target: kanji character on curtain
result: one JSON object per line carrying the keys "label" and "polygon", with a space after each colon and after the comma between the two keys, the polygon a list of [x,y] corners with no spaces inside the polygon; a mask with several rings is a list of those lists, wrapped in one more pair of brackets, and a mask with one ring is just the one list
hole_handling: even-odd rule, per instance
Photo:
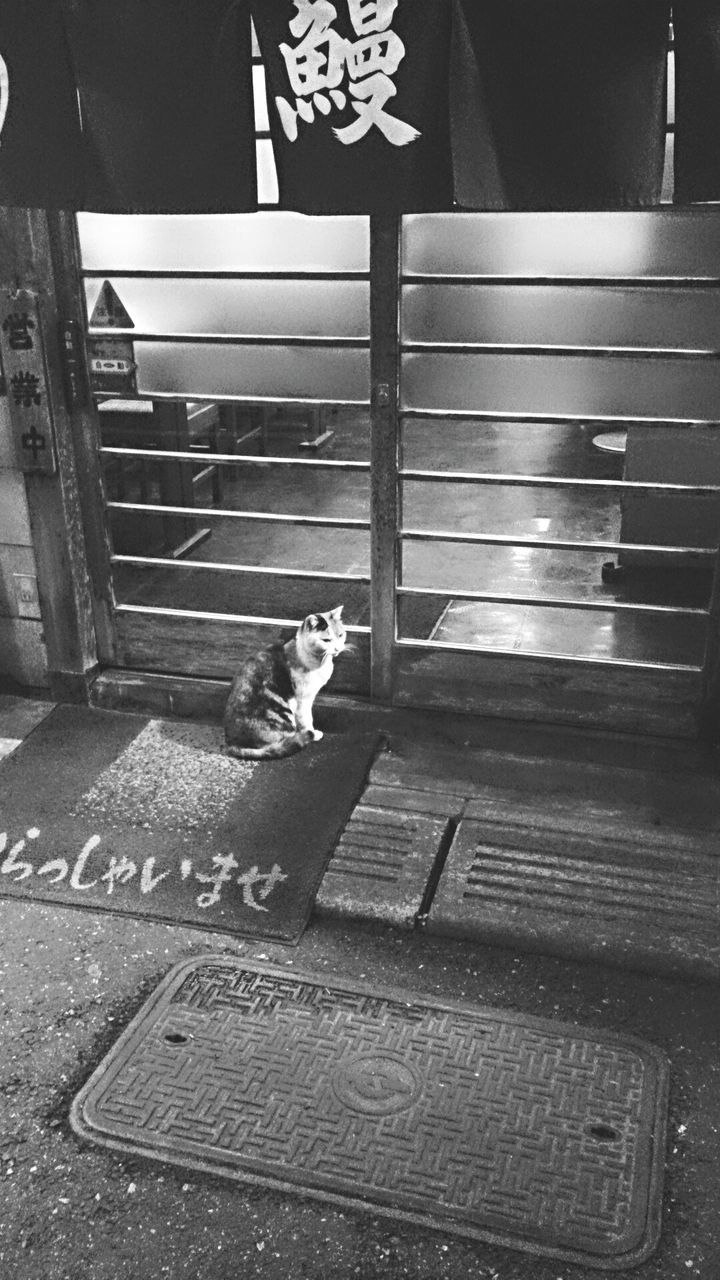
{"label": "kanji character on curtain", "polygon": [[273,142],[282,207],[309,213],[340,213],[446,209],[452,206],[452,186],[448,96],[448,67],[451,0],[252,0],[252,12],[267,73]]}

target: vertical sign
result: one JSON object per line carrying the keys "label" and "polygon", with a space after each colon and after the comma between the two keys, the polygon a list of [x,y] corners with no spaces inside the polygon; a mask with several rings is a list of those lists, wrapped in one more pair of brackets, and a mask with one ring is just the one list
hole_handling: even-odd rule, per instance
{"label": "vertical sign", "polygon": [[0,350],[19,465],[24,472],[55,474],[56,464],[52,412],[49,396],[37,296],[25,289],[14,293],[3,292],[0,296]]}

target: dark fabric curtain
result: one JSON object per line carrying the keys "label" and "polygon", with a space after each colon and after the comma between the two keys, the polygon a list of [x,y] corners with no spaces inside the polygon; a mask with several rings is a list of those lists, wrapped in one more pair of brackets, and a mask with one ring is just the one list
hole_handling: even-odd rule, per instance
{"label": "dark fabric curtain", "polygon": [[676,124],[675,133],[675,200],[681,202],[720,200],[720,0],[676,0],[673,4],[673,22],[675,37]]}
{"label": "dark fabric curtain", "polygon": [[246,2],[235,0],[63,0],[82,109],[87,179],[85,209],[115,212],[240,212],[256,209],[257,200],[249,12]]}
{"label": "dark fabric curtain", "polygon": [[3,0],[0,4],[0,205],[76,209],[81,206],[83,194],[82,154],[78,105],[62,19],[56,0]]}
{"label": "dark fabric curtain", "polygon": [[666,59],[670,10],[669,0],[455,0],[453,127],[456,199],[461,206],[477,209],[607,209],[655,205],[659,201],[664,159],[666,91]]}
{"label": "dark fabric curtain", "polygon": [[451,0],[339,0],[318,0],[312,7],[293,4],[288,0],[252,0],[252,12],[266,70],[272,134],[282,207],[315,214],[449,209],[452,205],[452,171],[449,127],[448,76]]}

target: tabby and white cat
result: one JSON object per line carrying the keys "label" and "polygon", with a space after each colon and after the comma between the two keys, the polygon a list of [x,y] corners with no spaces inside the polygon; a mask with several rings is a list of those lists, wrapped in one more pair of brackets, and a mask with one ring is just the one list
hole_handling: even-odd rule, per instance
{"label": "tabby and white cat", "polygon": [[279,641],[245,661],[233,682],[224,715],[225,754],[242,759],[276,759],[291,755],[324,735],[313,727],[312,711],[316,695],[332,676],[334,659],[344,650],[347,632],[341,620],[342,605],[327,613],[310,614],[299,626],[294,638],[285,643]]}

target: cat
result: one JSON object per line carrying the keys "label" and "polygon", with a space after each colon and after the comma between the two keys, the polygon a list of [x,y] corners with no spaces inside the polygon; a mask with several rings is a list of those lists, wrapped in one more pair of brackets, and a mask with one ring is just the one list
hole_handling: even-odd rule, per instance
{"label": "cat", "polygon": [[286,642],[279,641],[246,660],[233,681],[224,714],[225,754],[238,759],[279,759],[298,752],[311,742],[320,740],[324,734],[313,727],[312,710],[316,695],[332,676],[334,659],[346,648],[346,630],[341,620],[342,605],[329,612],[308,615],[299,626],[293,639]]}

